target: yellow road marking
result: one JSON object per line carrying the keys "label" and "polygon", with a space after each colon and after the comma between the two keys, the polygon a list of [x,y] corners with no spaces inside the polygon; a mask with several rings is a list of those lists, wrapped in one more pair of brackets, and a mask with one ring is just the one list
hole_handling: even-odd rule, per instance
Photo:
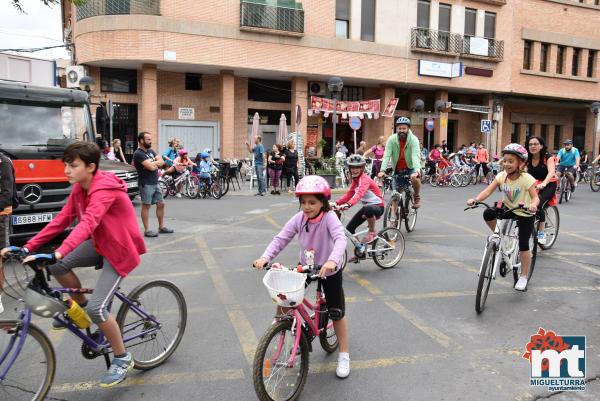
{"label": "yellow road marking", "polygon": [[249,321],[243,312],[238,308],[234,309],[229,306],[234,304],[235,297],[220,270],[218,265],[205,240],[202,236],[197,236],[196,241],[211,278],[216,291],[222,303],[227,310],[228,316],[240,343],[245,357],[250,366],[252,366],[256,347],[258,342],[256,335]]}
{"label": "yellow road marking", "polygon": [[562,233],[565,235],[566,235],[596,244],[600,244],[600,240],[595,239],[591,238],[581,235],[573,233],[567,232],[560,232]]}
{"label": "yellow road marking", "polygon": [[394,301],[386,301],[385,304],[424,333],[434,340],[439,344],[446,349],[450,347],[451,341],[449,337],[440,331],[426,323],[422,319],[411,312],[408,309],[398,302]]}
{"label": "yellow road marking", "polygon": [[[600,253],[596,253],[574,252],[568,252],[552,251],[553,254],[561,256],[600,256]],[[541,255],[547,255],[547,253],[545,253]]]}
{"label": "yellow road marking", "polygon": [[170,250],[154,251],[150,251],[145,254],[151,255],[160,254],[174,254],[188,252],[196,252],[196,250],[192,248],[183,248],[185,249]]}
{"label": "yellow road marking", "polygon": [[279,230],[283,227],[282,226],[274,220],[272,216],[268,215],[266,217],[265,215],[265,220],[274,227]]}
{"label": "yellow road marking", "polygon": [[376,286],[368,280],[360,276],[356,273],[354,272],[351,272],[346,274],[358,283],[358,284],[364,288],[370,293],[373,295],[380,295],[384,293]]}
{"label": "yellow road marking", "polygon": [[485,236],[486,234],[485,232],[477,230],[472,229],[468,227],[458,224],[450,222],[443,221],[439,219],[435,218],[425,215],[421,216],[426,219],[447,225],[465,231],[474,235],[481,236]]}
{"label": "yellow road marking", "polygon": [[[438,359],[439,358],[448,358],[450,354],[444,353],[439,353],[437,354],[418,354],[414,355],[393,357],[364,360],[352,360],[351,365],[353,370],[357,369],[361,370],[366,369],[372,369],[388,367],[396,365],[401,365],[430,362]],[[313,374],[334,372],[337,366],[337,362],[331,362],[327,363],[311,363],[310,366],[309,373]]]}
{"label": "yellow road marking", "polygon": [[163,248],[167,246],[182,242],[189,239],[193,239],[196,234],[192,234],[190,235],[186,235],[182,237],[169,241],[165,242],[162,242],[150,248],[147,249],[150,251],[154,251],[158,249]]}
{"label": "yellow road marking", "polygon": [[263,217],[271,215],[274,213],[288,209],[294,205],[290,204],[290,205],[283,207],[275,209],[267,213],[261,214],[242,220],[236,222],[230,223],[224,225],[223,229],[225,229],[229,227],[241,225],[255,220],[265,218]]}
{"label": "yellow road marking", "polygon": [[596,269],[581,263],[572,261],[564,257],[560,256],[554,256],[550,254],[546,254],[547,257],[555,259],[570,265],[574,266],[592,273],[598,275],[600,275],[600,269]]}

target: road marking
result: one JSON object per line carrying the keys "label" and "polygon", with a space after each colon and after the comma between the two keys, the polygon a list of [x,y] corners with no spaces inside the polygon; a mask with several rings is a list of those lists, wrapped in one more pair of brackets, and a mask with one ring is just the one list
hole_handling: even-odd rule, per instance
{"label": "road marking", "polygon": [[468,227],[458,224],[441,220],[437,218],[429,217],[431,216],[424,215],[422,217],[435,222],[444,224],[467,232],[477,236],[484,236],[488,235],[485,232],[477,230],[472,229]]}
{"label": "road marking", "polygon": [[188,249],[167,250],[157,251],[150,251],[146,253],[147,255],[162,254],[173,254],[189,252],[196,252],[196,250],[191,248],[186,248]]}
{"label": "road marking", "polygon": [[450,347],[451,341],[449,337],[440,331],[426,323],[422,319],[411,312],[408,309],[398,302],[394,301],[388,301],[384,303],[401,316],[412,324],[421,331],[434,340],[439,344],[446,349]]}
{"label": "road marking", "polygon": [[256,335],[249,321],[243,312],[239,307],[233,309],[232,305],[237,305],[233,302],[236,298],[227,283],[219,268],[219,267],[206,242],[202,236],[198,236],[196,239],[197,244],[206,265],[216,291],[222,303],[226,308],[228,316],[241,345],[245,357],[249,365],[252,366],[256,347],[258,342]]}
{"label": "road marking", "polygon": [[186,277],[191,276],[202,275],[207,273],[207,271],[194,271],[190,272],[186,272],[164,273],[157,274],[137,275],[134,274],[127,276],[127,281],[134,280],[142,280],[159,279],[163,279],[181,277]]}
{"label": "road marking", "polygon": [[[370,369],[383,368],[398,365],[414,364],[419,362],[426,363],[438,360],[438,358],[447,358],[451,355],[447,353],[439,353],[435,354],[419,354],[415,355],[381,358],[366,360],[351,360],[352,370],[357,369],[361,370],[366,369]],[[327,363],[311,363],[310,366],[309,373],[313,374],[334,372],[337,366],[337,362],[331,362]]]}
{"label": "road marking", "polygon": [[480,236],[479,232],[478,234],[410,234],[410,238],[447,238],[466,237],[480,237]]}
{"label": "road marking", "polygon": [[586,241],[591,242],[596,244],[600,244],[600,240],[598,240],[581,235],[573,233],[567,232],[562,232],[563,234]]}
{"label": "road marking", "polygon": [[[568,252],[552,251],[553,254],[561,256],[600,256],[600,253],[594,253],[574,252]],[[546,254],[542,254],[542,255],[546,255],[549,253],[544,253]]]}
{"label": "road marking", "polygon": [[245,224],[252,221],[263,218],[266,215],[268,215],[282,211],[283,211],[292,207],[292,205],[290,205],[283,207],[268,211],[268,213],[257,215],[235,222],[227,224],[221,228],[225,230],[232,227]]}
{"label": "road marking", "polygon": [[546,253],[546,257],[552,258],[563,262],[587,271],[597,275],[600,275],[600,270],[598,269],[593,268],[582,263],[572,261],[564,257],[560,256],[554,256],[548,253]]}
{"label": "road marking", "polygon": [[283,227],[282,226],[274,220],[272,216],[268,215],[266,217],[265,215],[265,220],[274,227],[279,230]]}
{"label": "road marking", "polygon": [[192,234],[190,235],[186,235],[184,236],[170,241],[162,242],[161,243],[148,248],[150,251],[154,251],[157,249],[165,247],[171,245],[179,243],[185,241],[189,239],[193,239],[197,234]]}
{"label": "road marking", "polygon": [[360,276],[356,273],[354,272],[351,272],[346,274],[358,283],[358,284],[364,288],[370,293],[373,295],[380,295],[384,293],[376,286],[368,280]]}
{"label": "road marking", "polygon": [[215,247],[211,248],[213,252],[214,251],[229,250],[243,248],[252,248],[264,246],[266,246],[269,244],[250,244],[248,245],[226,246],[227,247]]}
{"label": "road marking", "polygon": [[255,209],[245,212],[244,213],[244,214],[257,215],[262,215],[267,213],[271,210],[269,209]]}

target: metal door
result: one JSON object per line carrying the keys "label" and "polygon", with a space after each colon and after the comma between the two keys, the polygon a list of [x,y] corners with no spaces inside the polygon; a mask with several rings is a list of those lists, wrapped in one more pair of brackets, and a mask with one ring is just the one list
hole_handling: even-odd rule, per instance
{"label": "metal door", "polygon": [[189,153],[191,159],[195,158],[196,154],[207,148],[211,148],[213,158],[220,158],[220,138],[219,125],[218,121],[193,121],[171,120],[159,120],[159,150],[161,154],[168,146],[168,140],[171,138],[177,138],[181,139],[182,145]]}

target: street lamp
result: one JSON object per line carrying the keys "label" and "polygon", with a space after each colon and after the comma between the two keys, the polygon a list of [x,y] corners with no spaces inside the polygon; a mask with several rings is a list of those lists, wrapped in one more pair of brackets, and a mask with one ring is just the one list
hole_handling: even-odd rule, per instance
{"label": "street lamp", "polygon": [[91,91],[93,91],[95,88],[96,83],[95,83],[94,79],[89,76],[85,76],[80,79],[79,84],[79,88],[84,91],[86,91],[89,95]]}
{"label": "street lamp", "polygon": [[333,124],[333,135],[332,150],[333,156],[335,156],[336,148],[335,150],[336,142],[336,134],[337,112],[337,95],[342,91],[343,87],[343,82],[341,78],[337,77],[332,77],[327,81],[328,88],[332,95],[333,99],[333,114],[332,118]]}
{"label": "street lamp", "polygon": [[593,102],[590,109],[593,114],[594,112],[595,118],[595,122],[593,130],[593,142],[592,157],[593,161],[596,155],[596,139],[598,127],[598,115],[600,111],[600,102]]}

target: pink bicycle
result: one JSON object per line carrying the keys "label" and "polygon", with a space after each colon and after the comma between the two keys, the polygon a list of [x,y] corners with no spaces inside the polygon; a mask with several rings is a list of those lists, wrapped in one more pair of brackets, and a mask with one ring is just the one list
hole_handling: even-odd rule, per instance
{"label": "pink bicycle", "polygon": [[[312,350],[312,341],[318,336],[322,347],[328,353],[334,352],[338,346],[338,340],[329,317],[324,294],[317,275],[321,266],[299,266],[295,268],[287,268],[278,264],[273,264],[263,279],[272,299],[282,308],[283,312],[263,335],[259,342],[255,355],[253,366],[253,380],[256,393],[260,401],[289,401],[298,399],[305,384],[309,369],[309,354]],[[304,297],[305,289],[310,282],[317,280],[316,301],[313,305]]]}

